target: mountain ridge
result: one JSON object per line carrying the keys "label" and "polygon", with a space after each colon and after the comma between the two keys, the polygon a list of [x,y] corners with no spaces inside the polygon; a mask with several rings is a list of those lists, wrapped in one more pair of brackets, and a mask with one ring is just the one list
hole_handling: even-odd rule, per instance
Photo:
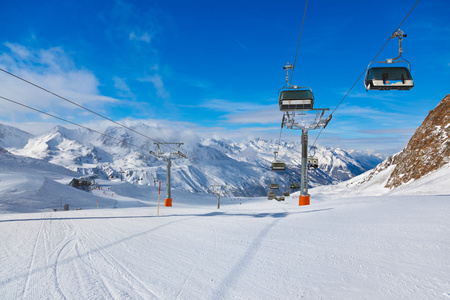
{"label": "mountain ridge", "polygon": [[[299,144],[290,142],[282,142],[279,148],[276,141],[257,139],[244,142],[236,142],[227,140],[203,139],[190,135],[181,149],[191,160],[173,160],[172,165],[172,188],[193,192],[208,192],[211,184],[226,184],[230,192],[240,196],[261,196],[266,194],[269,184],[274,180],[286,191],[290,183],[300,181],[301,148]],[[140,185],[154,185],[157,180],[166,181],[166,163],[142,151],[130,148],[127,144],[83,129],[69,129],[59,125],[38,136],[31,136],[24,148],[4,147],[14,154],[42,159],[48,162],[65,167],[82,175],[97,174],[104,178],[118,177],[120,171],[125,181]],[[377,166],[381,159],[372,154],[328,148],[319,146],[315,154],[319,159],[319,168],[309,170],[309,182],[311,187],[323,184],[329,184],[344,181]],[[156,150],[154,143],[120,127],[110,126],[104,131],[110,136],[152,150]],[[279,157],[287,162],[287,171],[274,173],[270,168],[275,150],[279,150]],[[146,135],[153,136],[152,127],[142,125],[138,128],[147,130]],[[181,138],[184,134],[166,131],[168,136]],[[358,158],[352,157],[351,152]]]}

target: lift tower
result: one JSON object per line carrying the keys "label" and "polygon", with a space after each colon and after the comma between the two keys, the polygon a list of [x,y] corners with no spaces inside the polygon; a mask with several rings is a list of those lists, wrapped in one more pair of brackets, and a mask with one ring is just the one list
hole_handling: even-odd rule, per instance
{"label": "lift tower", "polygon": [[222,191],[224,191],[227,195],[226,189],[225,191],[226,185],[211,185],[211,189],[210,192],[217,195],[217,208],[220,209],[220,196]]}
{"label": "lift tower", "polygon": [[[308,158],[308,131],[318,129],[325,128],[332,117],[332,114],[326,118],[322,118],[325,112],[330,108],[316,108],[296,114],[296,112],[285,112],[283,116],[282,127],[286,127],[287,129],[300,130],[302,131],[301,139],[302,151],[301,174],[300,194],[299,205],[309,205],[310,201],[310,196],[308,193],[308,176],[307,172]],[[306,112],[315,111],[315,115],[306,113]]]}
{"label": "lift tower", "polygon": [[[286,71],[286,86],[279,90],[279,107],[280,111],[284,112],[281,127],[285,127],[289,129],[302,130],[301,142],[302,146],[301,180],[299,203],[299,205],[310,205],[310,196],[308,193],[308,180],[307,175],[308,155],[308,131],[316,129],[325,128],[332,117],[330,114],[327,118],[324,118],[324,113],[330,108],[314,108],[314,96],[311,88],[307,87],[300,87],[296,85],[291,85],[289,81],[289,70],[293,70],[294,66],[288,63],[283,67]],[[315,116],[312,114],[309,112],[315,112]]]}
{"label": "lift tower", "polygon": [[[157,152],[150,151],[150,154],[155,156],[159,158],[165,159],[167,162],[167,171],[166,188],[166,192],[165,207],[172,207],[171,186],[171,159],[183,158],[187,159],[185,154],[181,153],[179,149],[184,143],[170,143],[154,142],[157,146],[158,150]],[[169,151],[165,152],[161,145],[176,145],[176,150],[170,146],[166,147]]]}

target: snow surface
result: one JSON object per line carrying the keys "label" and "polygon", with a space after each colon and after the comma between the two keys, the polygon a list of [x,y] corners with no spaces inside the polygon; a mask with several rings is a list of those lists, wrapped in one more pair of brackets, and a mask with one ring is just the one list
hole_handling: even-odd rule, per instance
{"label": "snow surface", "polygon": [[[405,187],[402,195],[386,192],[382,186],[371,183],[371,196],[363,194],[362,185],[341,184],[310,190],[312,205],[298,207],[298,195],[290,196],[283,202],[261,198],[221,198],[221,208],[217,210],[217,198],[213,195],[173,191],[173,207],[163,207],[165,191],[161,191],[161,205],[157,216],[158,187],[132,185],[127,182],[98,180],[99,188],[90,193],[65,186],[72,174],[40,161],[23,158],[22,164],[11,155],[1,153],[0,169],[0,299],[309,299],[450,299],[450,201],[449,168],[445,168]],[[71,211],[60,211],[61,203],[70,205]]]}

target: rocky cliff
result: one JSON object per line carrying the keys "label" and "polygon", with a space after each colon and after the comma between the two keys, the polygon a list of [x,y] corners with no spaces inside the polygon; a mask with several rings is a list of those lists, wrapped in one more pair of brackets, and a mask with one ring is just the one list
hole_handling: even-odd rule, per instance
{"label": "rocky cliff", "polygon": [[394,188],[410,181],[415,180],[440,168],[444,165],[450,162],[450,93],[431,111],[420,126],[419,126],[406,147],[399,153],[389,159],[389,165],[396,165],[387,182],[386,188]]}

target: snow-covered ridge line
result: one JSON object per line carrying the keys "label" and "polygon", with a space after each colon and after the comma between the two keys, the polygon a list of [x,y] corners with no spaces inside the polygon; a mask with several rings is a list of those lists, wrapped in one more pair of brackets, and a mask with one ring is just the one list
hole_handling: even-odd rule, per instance
{"label": "snow-covered ridge line", "polygon": [[[172,176],[172,186],[176,189],[192,192],[208,192],[211,184],[225,184],[233,195],[252,196],[266,195],[268,186],[273,179],[285,190],[291,182],[300,182],[301,146],[297,143],[283,142],[279,150],[279,158],[287,162],[287,172],[275,173],[270,168],[274,151],[279,149],[276,141],[257,139],[244,142],[239,142],[211,139],[201,139],[192,134],[185,134],[181,132],[173,132],[166,130],[165,134],[170,141],[186,141],[181,150],[196,163],[182,159],[173,161]],[[15,154],[44,160],[53,164],[59,165],[83,175],[90,174],[99,174],[102,178],[117,177],[121,171],[124,180],[137,185],[154,185],[156,181],[166,181],[166,163],[138,149],[129,148],[128,142],[155,151],[155,143],[122,128],[113,126],[106,129],[106,134],[128,143],[121,143],[114,140],[83,129],[72,130],[57,125],[53,129],[38,136],[21,134],[22,144],[14,143],[8,144],[10,130],[4,133],[0,141],[6,149]],[[347,180],[372,168],[382,160],[374,155],[362,152],[327,148],[319,146],[315,154],[319,160],[319,169],[309,171],[309,182],[311,187],[335,183]],[[134,129],[149,136],[158,136],[160,128],[151,127],[147,125],[138,125]]]}

